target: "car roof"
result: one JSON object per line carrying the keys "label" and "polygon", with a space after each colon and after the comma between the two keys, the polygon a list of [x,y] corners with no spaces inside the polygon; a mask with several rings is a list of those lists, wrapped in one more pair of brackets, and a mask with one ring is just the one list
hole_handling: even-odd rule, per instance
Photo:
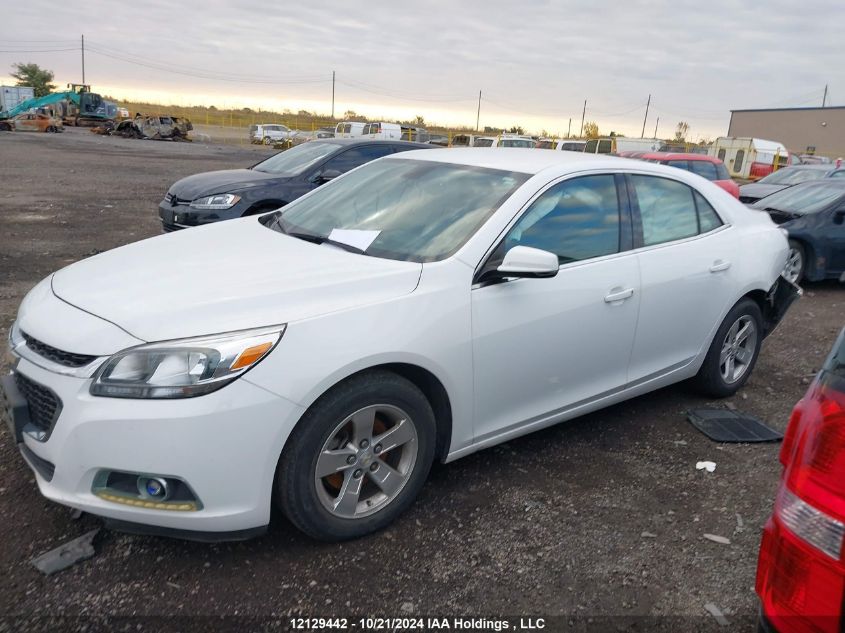
{"label": "car roof", "polygon": [[663,152],[647,152],[637,157],[644,159],[657,160],[686,160],[703,161],[715,163],[722,163],[722,161],[715,157],[703,154],[689,153]]}
{"label": "car roof", "polygon": [[[418,158],[422,160],[490,168],[534,175],[548,168],[555,167],[565,167],[565,172],[572,172],[584,169],[616,169],[632,166],[632,161],[623,158],[575,152],[528,151],[524,148],[476,148],[441,148],[428,151],[422,156],[413,151],[401,153],[392,157],[398,159],[411,159]],[[668,168],[647,163],[637,163],[637,169],[660,172]]]}

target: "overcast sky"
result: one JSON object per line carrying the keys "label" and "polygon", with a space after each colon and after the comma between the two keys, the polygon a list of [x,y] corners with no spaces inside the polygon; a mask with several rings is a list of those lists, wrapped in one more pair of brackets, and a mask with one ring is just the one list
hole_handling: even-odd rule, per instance
{"label": "overcast sky", "polygon": [[670,136],[678,120],[688,121],[692,138],[726,133],[730,109],[820,105],[825,84],[829,84],[829,104],[845,104],[844,24],[845,4],[842,0],[768,0],[761,2],[718,0],[465,1],[278,2],[202,0],[147,0],[141,3],[88,0],[84,5],[33,0],[8,7],[0,26],[0,76],[16,61],[34,62],[55,71],[58,84],[81,81],[79,34],[86,37],[86,79],[97,92],[164,103],[331,111],[331,70],[337,71],[336,114],[349,109],[389,119],[424,115],[427,121],[475,126],[478,91],[482,90],[481,127],[521,125],[532,131],[566,134],[571,116],[573,134],[579,132],[584,98],[588,101],[586,119],[596,121],[603,135],[611,131],[640,136],[647,97],[653,95],[645,134],[650,137],[660,116],[659,136]]}

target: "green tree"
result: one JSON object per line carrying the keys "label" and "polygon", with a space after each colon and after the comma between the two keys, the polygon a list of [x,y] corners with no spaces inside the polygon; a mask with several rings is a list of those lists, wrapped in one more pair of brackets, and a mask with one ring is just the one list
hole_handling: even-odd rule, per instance
{"label": "green tree", "polygon": [[680,143],[686,141],[686,137],[689,131],[689,123],[682,121],[677,124],[675,132],[674,141]]}
{"label": "green tree", "polygon": [[31,63],[16,63],[12,65],[13,71],[10,75],[17,80],[17,86],[27,86],[33,88],[36,97],[44,96],[56,90],[56,86],[51,83],[54,78],[54,72],[40,68],[37,64]]}
{"label": "green tree", "polygon": [[512,126],[508,131],[508,133],[522,135],[524,134],[524,129],[520,126]]}
{"label": "green tree", "polygon": [[589,139],[599,138],[599,128],[596,122],[590,121],[585,121],[583,129],[583,137]]}
{"label": "green tree", "polygon": [[419,115],[417,116],[416,116],[413,122],[414,125],[421,126],[425,126],[425,122],[424,117],[425,116]]}

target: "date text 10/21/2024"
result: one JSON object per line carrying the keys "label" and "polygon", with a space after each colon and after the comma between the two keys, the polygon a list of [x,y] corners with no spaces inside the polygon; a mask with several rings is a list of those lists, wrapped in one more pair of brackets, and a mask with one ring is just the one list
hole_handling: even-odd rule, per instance
{"label": "date text 10/21/2024", "polygon": [[454,617],[364,617],[352,619],[348,618],[327,618],[298,617],[290,619],[291,630],[322,631],[338,631],[354,629],[365,631],[454,630],[465,631],[541,630],[545,628],[545,619],[529,617],[519,618],[514,621],[505,619]]}

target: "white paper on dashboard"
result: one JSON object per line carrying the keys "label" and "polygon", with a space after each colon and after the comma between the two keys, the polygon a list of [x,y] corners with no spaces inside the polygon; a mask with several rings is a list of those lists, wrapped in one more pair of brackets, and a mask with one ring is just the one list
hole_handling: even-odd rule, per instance
{"label": "white paper on dashboard", "polygon": [[373,242],[377,238],[381,231],[379,230],[360,230],[340,229],[334,228],[328,236],[328,239],[348,245],[359,249],[364,252]]}

